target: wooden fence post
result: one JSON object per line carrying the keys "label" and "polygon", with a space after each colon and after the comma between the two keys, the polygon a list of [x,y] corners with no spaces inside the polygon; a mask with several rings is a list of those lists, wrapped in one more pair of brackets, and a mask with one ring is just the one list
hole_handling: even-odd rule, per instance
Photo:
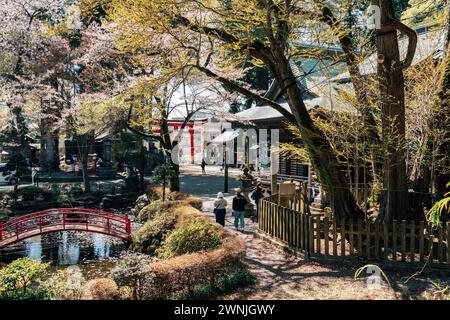
{"label": "wooden fence post", "polygon": [[337,221],[336,221],[337,219],[333,217],[333,256],[337,256]]}
{"label": "wooden fence post", "polygon": [[410,261],[413,262],[415,261],[415,222],[413,219],[410,224]]}
{"label": "wooden fence post", "polygon": [[341,221],[341,228],[340,232],[341,236],[341,256],[344,257],[345,257],[345,250],[346,242],[345,235],[346,231],[345,224],[345,218],[342,218]]}
{"label": "wooden fence post", "polygon": [[316,225],[316,237],[317,235],[316,244],[317,242],[316,248],[316,252],[319,254],[321,254],[321,234],[320,219],[319,217],[315,217]]}
{"label": "wooden fence post", "polygon": [[424,221],[420,221],[419,226],[419,261],[422,262],[424,261],[424,233],[425,229],[424,225]]}
{"label": "wooden fence post", "polygon": [[375,253],[374,257],[377,261],[379,259],[380,245],[380,226],[379,222],[376,222],[375,227]]}
{"label": "wooden fence post", "polygon": [[383,256],[384,260],[388,261],[389,243],[389,227],[387,223],[383,223],[383,233],[384,237],[383,244]]}
{"label": "wooden fence post", "polygon": [[368,221],[367,220],[365,225],[366,229],[366,258],[369,259],[371,258],[370,251],[371,241],[371,237],[370,222]]}
{"label": "wooden fence post", "polygon": [[313,254],[314,252],[314,229],[313,220],[312,216],[308,216],[308,224],[309,244],[309,250],[310,254]]}
{"label": "wooden fence post", "polygon": [[406,221],[404,220],[402,220],[401,225],[401,258],[402,262],[406,261]]}
{"label": "wooden fence post", "polygon": [[325,255],[328,256],[329,254],[329,220],[326,216],[324,219],[324,229],[323,229],[325,245]]}
{"label": "wooden fence post", "polygon": [[354,255],[354,220],[352,217],[350,220],[350,224],[349,229],[350,227],[349,234],[349,248],[350,252],[349,255],[352,256]]}
{"label": "wooden fence post", "polygon": [[443,229],[441,225],[438,229],[438,262],[441,263],[443,262]]}
{"label": "wooden fence post", "polygon": [[450,222],[447,222],[446,224],[446,228],[447,246],[446,248],[447,252],[447,264],[449,264],[450,266]]}
{"label": "wooden fence post", "polygon": [[397,222],[398,221],[394,220],[392,225],[393,227],[392,231],[392,235],[393,239],[392,238],[393,244],[392,248],[393,254],[393,261],[397,261]]}
{"label": "wooden fence post", "polygon": [[362,235],[363,237],[362,228],[362,220],[358,218],[357,221],[358,240],[358,256],[363,256],[362,241]]}

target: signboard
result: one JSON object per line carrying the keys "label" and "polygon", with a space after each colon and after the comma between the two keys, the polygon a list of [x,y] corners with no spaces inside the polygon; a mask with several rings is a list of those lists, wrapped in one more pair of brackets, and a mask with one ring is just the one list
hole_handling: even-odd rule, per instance
{"label": "signboard", "polygon": [[279,186],[279,195],[282,197],[294,197],[296,192],[296,184],[294,183],[290,183],[281,183]]}

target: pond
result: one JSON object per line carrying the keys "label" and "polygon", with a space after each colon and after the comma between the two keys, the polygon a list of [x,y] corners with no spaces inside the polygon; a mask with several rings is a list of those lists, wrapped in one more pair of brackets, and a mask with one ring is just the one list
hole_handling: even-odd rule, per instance
{"label": "pond", "polygon": [[121,241],[105,235],[84,232],[64,231],[63,232],[51,233],[38,236],[27,239],[15,245],[0,250],[0,263],[9,263],[18,258],[27,257],[50,263],[55,266],[65,266],[74,265],[116,257],[125,248]]}

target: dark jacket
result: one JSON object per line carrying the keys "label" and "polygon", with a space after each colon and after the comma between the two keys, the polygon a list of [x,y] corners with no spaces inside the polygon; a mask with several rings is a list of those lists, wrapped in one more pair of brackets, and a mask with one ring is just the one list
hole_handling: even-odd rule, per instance
{"label": "dark jacket", "polygon": [[251,198],[257,202],[262,198],[264,197],[263,193],[263,189],[261,188],[255,188],[251,196]]}
{"label": "dark jacket", "polygon": [[233,198],[232,209],[236,211],[245,211],[245,206],[247,203],[247,201],[245,197],[241,194],[240,194],[238,195],[237,195]]}

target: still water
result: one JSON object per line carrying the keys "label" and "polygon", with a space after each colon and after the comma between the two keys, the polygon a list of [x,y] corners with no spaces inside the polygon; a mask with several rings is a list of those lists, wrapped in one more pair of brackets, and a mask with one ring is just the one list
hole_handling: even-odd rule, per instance
{"label": "still water", "polygon": [[13,246],[0,250],[0,262],[7,263],[22,257],[27,257],[39,260],[43,262],[49,262],[55,265],[68,266],[90,261],[106,259],[115,256],[122,248],[121,242],[115,242],[116,240],[108,236],[99,234],[67,231],[46,234],[27,239]]}

